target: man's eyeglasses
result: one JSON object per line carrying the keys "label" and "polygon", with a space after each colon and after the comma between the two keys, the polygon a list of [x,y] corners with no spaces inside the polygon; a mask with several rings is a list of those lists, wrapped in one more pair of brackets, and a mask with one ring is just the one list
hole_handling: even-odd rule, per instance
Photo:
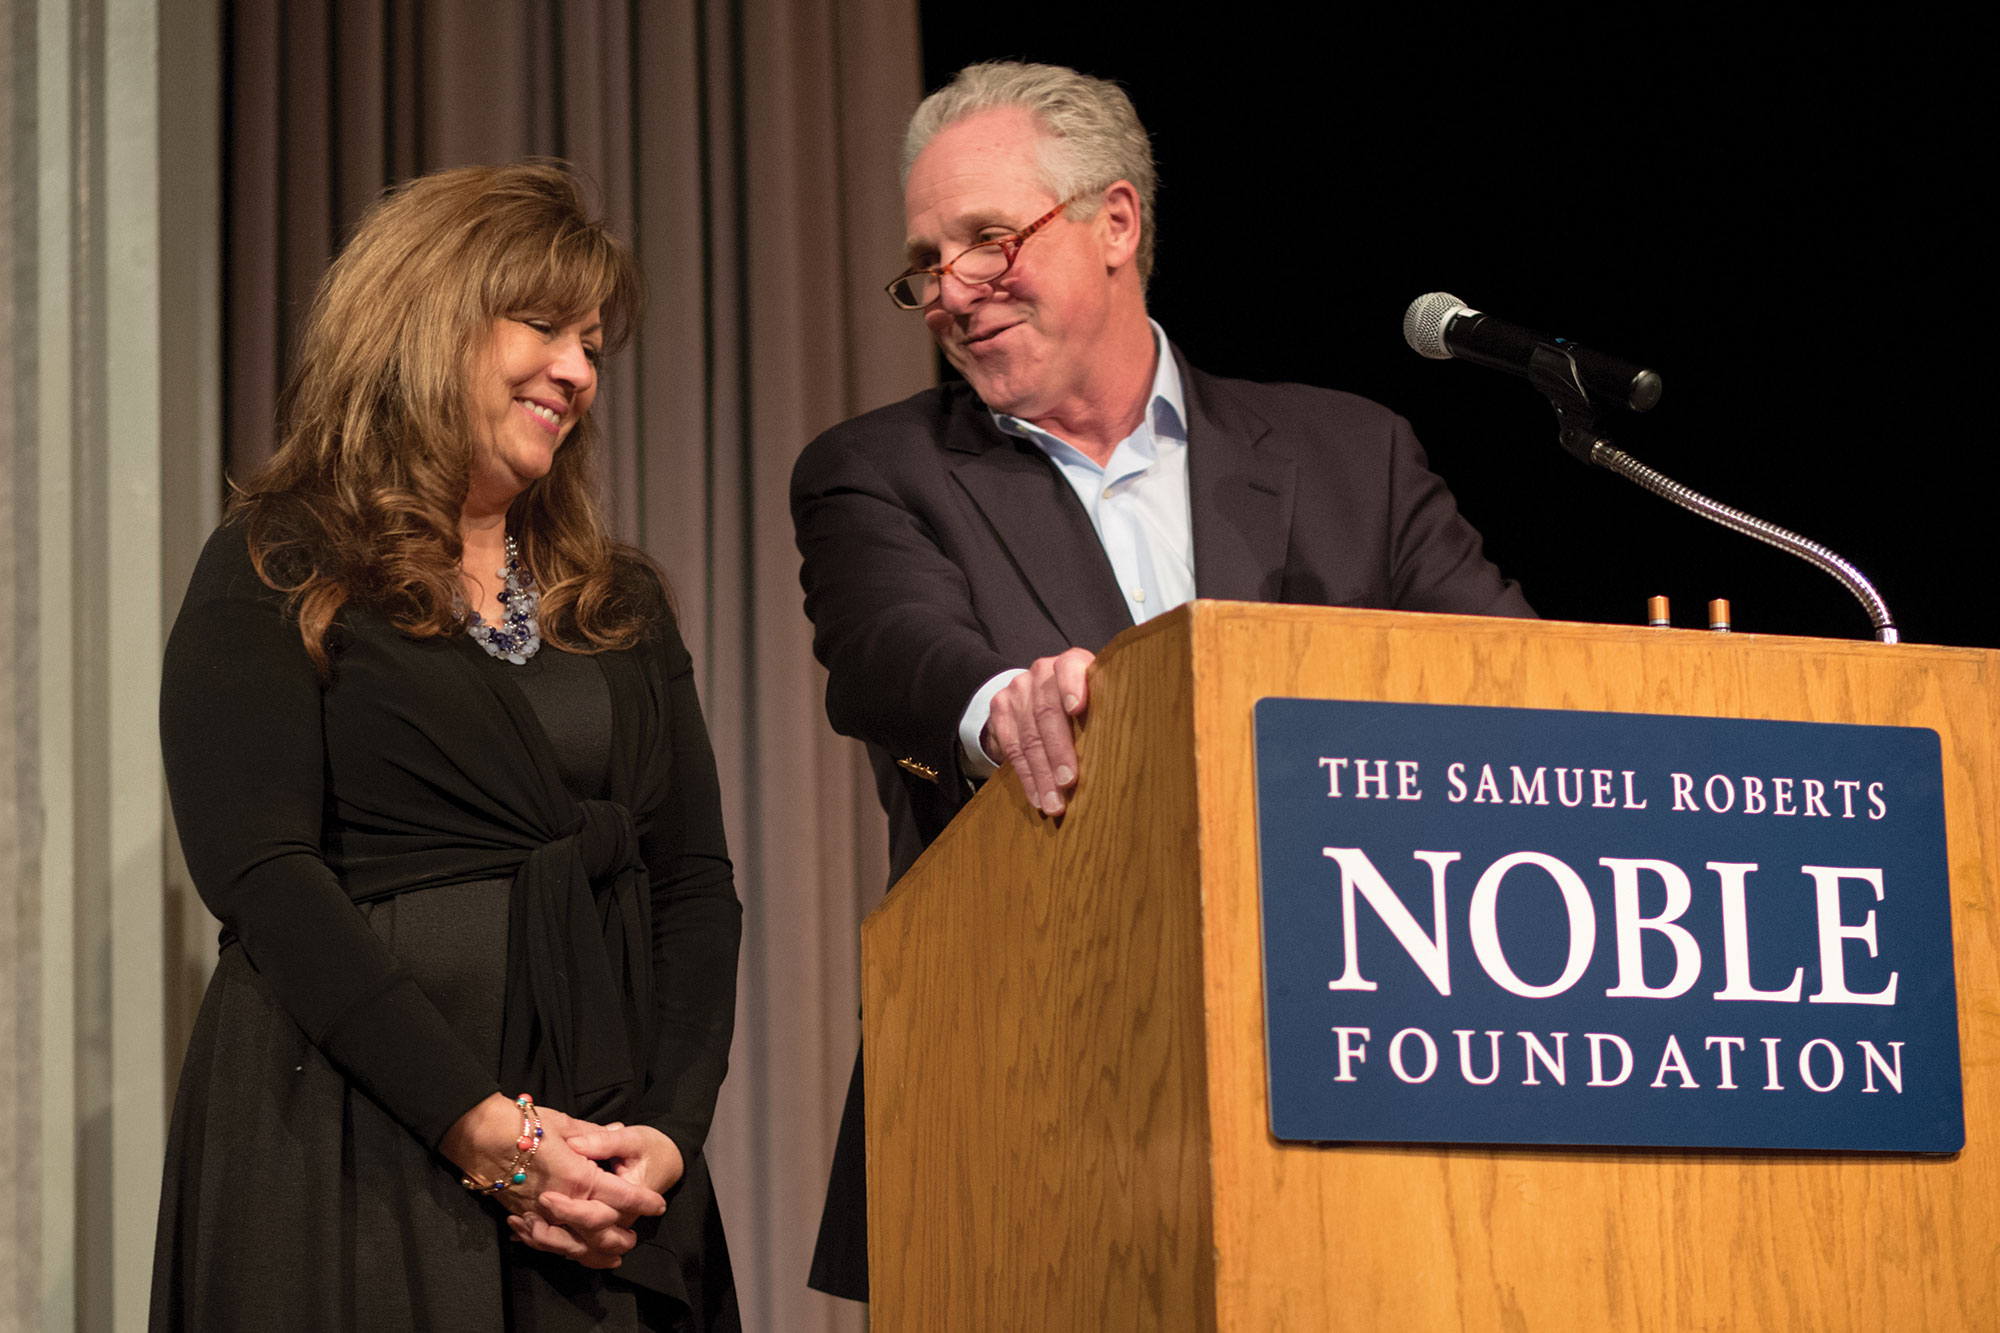
{"label": "man's eyeglasses", "polygon": [[936,302],[942,293],[942,278],[949,273],[967,285],[983,285],[996,281],[1010,270],[1019,251],[1036,232],[1061,214],[1069,201],[1064,201],[1017,233],[969,247],[948,264],[929,268],[913,268],[898,277],[885,287],[891,299],[902,309],[921,310]]}

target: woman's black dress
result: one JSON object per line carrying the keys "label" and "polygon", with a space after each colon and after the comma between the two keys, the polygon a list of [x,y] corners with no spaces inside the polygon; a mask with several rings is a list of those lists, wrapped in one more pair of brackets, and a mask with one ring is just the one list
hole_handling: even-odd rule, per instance
{"label": "woman's black dress", "polygon": [[[729,1264],[702,1149],[731,1037],[740,914],[723,837],[715,772],[684,646],[661,597],[654,632],[628,652],[573,656],[546,645],[524,668],[492,659],[467,638],[412,640],[361,610],[343,613],[331,681],[323,686],[278,595],[255,577],[239,527],[225,526],[209,542],[170,640],[163,677],[162,738],[176,820],[196,886],[225,927],[223,948],[183,1068],[168,1150],[154,1277],[153,1328],[200,1330],[732,1329],[738,1324]],[[470,1195],[435,1146],[458,1117],[491,1093],[526,1091],[548,1106],[592,1120],[654,1124],[681,1147],[688,1172],[620,1269],[608,1275],[512,1242],[499,1207]]]}

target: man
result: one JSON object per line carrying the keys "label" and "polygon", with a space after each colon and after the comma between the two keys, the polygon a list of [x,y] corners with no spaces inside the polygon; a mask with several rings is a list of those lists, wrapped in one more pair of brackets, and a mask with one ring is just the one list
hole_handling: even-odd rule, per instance
{"label": "man", "polygon": [[[1079,779],[1071,723],[1089,706],[1088,664],[1116,632],[1196,596],[1531,616],[1518,588],[1498,575],[1403,421],[1375,403],[1328,390],[1215,379],[1189,366],[1146,315],[1154,183],[1150,142],[1118,87],[1056,66],[972,65],[920,106],[905,137],[904,170],[909,270],[890,285],[891,298],[920,315],[964,380],[843,423],[810,444],[794,469],[791,497],[816,652],[829,671],[828,713],[837,731],[868,741],[890,826],[892,873],[899,876],[969,797],[969,785],[1007,763],[1038,811],[1059,815]],[[858,1299],[867,1298],[859,1070],[843,1121],[811,1285]]]}

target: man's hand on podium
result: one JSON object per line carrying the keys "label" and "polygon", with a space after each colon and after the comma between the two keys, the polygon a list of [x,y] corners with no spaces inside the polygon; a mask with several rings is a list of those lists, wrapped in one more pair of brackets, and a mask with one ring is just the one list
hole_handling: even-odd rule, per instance
{"label": "man's hand on podium", "polygon": [[1073,726],[1088,706],[1088,669],[1095,655],[1083,648],[1071,648],[1056,656],[1042,658],[994,695],[980,740],[989,758],[997,764],[1004,759],[1019,777],[1030,804],[1046,815],[1061,815],[1078,778]]}

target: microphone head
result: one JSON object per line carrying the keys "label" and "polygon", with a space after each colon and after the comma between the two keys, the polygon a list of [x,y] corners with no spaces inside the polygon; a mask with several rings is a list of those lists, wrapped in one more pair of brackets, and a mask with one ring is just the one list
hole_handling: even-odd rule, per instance
{"label": "microphone head", "polygon": [[1444,331],[1451,320],[1458,317],[1475,315],[1480,313],[1465,305],[1459,298],[1445,292],[1431,292],[1416,298],[1408,307],[1403,318],[1403,334],[1408,345],[1422,356],[1433,359],[1449,359],[1454,355],[1444,342]]}

